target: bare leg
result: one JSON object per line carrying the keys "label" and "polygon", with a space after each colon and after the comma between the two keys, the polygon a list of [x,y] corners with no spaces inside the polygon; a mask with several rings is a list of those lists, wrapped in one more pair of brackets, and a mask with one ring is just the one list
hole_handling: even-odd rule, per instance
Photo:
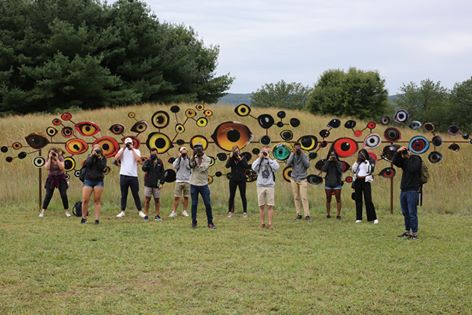
{"label": "bare leg", "polygon": [[183,205],[184,209],[182,210],[188,211],[189,199],[189,197],[183,197]]}
{"label": "bare leg", "polygon": [[342,204],[341,199],[341,190],[337,190],[335,193],[335,195],[337,203],[337,217],[340,217],[341,213]]}
{"label": "bare leg", "polygon": [[91,194],[93,190],[93,188],[87,186],[83,186],[82,193],[82,218],[86,219],[88,215],[88,206]]}
{"label": "bare leg", "polygon": [[327,216],[330,216],[331,201],[332,197],[331,192],[330,190],[325,190],[326,194],[326,204]]}
{"label": "bare leg", "polygon": [[157,216],[161,215],[160,214],[160,198],[154,198],[155,204],[155,211]]}
{"label": "bare leg", "polygon": [[[174,197],[174,199],[172,211],[175,212],[176,212],[180,199],[180,197]],[[188,199],[187,202],[188,204]]]}
{"label": "bare leg", "polygon": [[149,206],[151,198],[152,197],[145,197],[144,204],[144,211],[145,215],[148,215]]}
{"label": "bare leg", "polygon": [[104,188],[99,186],[95,186],[97,187],[94,187],[94,206],[95,220],[99,220],[100,216],[101,206],[101,198]]}
{"label": "bare leg", "polygon": [[263,205],[259,207],[260,209],[260,222],[261,226],[264,225],[265,215],[264,211],[265,209],[265,205]]}
{"label": "bare leg", "polygon": [[270,205],[268,207],[268,223],[271,228],[272,225],[273,211],[273,207],[274,206]]}

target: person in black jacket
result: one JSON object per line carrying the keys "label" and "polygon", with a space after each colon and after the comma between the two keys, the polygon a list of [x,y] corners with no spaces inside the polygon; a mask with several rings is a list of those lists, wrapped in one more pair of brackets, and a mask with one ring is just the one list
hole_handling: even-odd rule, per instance
{"label": "person in black jacket", "polygon": [[144,207],[144,211],[145,215],[144,220],[147,221],[148,219],[148,213],[151,197],[154,197],[155,205],[155,221],[161,221],[160,212],[160,190],[165,182],[164,175],[164,166],[162,160],[158,158],[157,153],[157,149],[153,148],[150,152],[150,158],[145,161],[141,169],[145,172],[144,183],[144,194],[145,198]]}
{"label": "person in black jacket", "polygon": [[335,195],[337,206],[337,211],[336,218],[341,220],[341,209],[342,205],[341,200],[342,178],[342,171],[341,164],[334,150],[329,154],[329,158],[325,162],[322,168],[322,172],[326,172],[325,181],[326,202],[327,218],[330,218],[330,212],[332,195]]}
{"label": "person in black jacket", "polygon": [[401,186],[400,201],[402,212],[404,219],[405,231],[398,236],[410,239],[417,239],[418,226],[417,207],[419,196],[419,191],[422,184],[421,181],[421,173],[422,161],[420,157],[416,155],[412,155],[406,147],[400,147],[393,157],[392,163],[403,170],[401,181]]}
{"label": "person in black jacket", "polygon": [[231,218],[234,213],[234,203],[236,191],[236,188],[239,188],[243,209],[243,216],[247,218],[247,210],[246,187],[246,172],[249,167],[248,163],[245,157],[240,154],[239,146],[234,146],[230,155],[229,159],[227,160],[226,167],[231,169],[230,177],[229,182],[229,188],[230,192],[228,212],[228,217]]}
{"label": "person in black jacket", "polygon": [[82,215],[81,224],[87,223],[88,210],[88,206],[91,194],[94,193],[94,202],[95,224],[99,224],[101,205],[101,198],[104,188],[104,173],[106,169],[107,163],[106,159],[103,155],[100,145],[95,144],[92,149],[92,153],[87,158],[84,164],[86,168],[86,173],[82,191]]}

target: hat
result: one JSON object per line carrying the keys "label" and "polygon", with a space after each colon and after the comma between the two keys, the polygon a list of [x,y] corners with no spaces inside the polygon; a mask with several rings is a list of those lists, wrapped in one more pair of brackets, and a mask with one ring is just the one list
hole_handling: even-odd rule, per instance
{"label": "hat", "polygon": [[128,136],[125,140],[125,144],[132,143],[133,143],[133,140],[129,137]]}
{"label": "hat", "polygon": [[203,144],[200,142],[196,142],[193,146],[194,148],[198,147],[202,147],[203,149]]}
{"label": "hat", "polygon": [[188,149],[184,146],[183,146],[179,148],[179,152],[182,153],[182,151],[186,150]]}

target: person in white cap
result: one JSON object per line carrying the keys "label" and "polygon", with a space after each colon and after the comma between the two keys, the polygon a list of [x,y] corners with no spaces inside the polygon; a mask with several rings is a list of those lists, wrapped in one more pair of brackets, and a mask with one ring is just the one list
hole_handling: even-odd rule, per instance
{"label": "person in white cap", "polygon": [[173,167],[176,172],[176,180],[174,194],[174,199],[172,211],[169,217],[176,217],[177,213],[176,210],[182,197],[183,200],[183,207],[182,216],[189,217],[188,210],[190,191],[190,183],[189,183],[191,174],[190,161],[186,147],[183,146],[179,148],[179,156],[175,159],[173,163]]}
{"label": "person in white cap", "polygon": [[142,210],[141,202],[139,194],[138,165],[141,161],[141,154],[139,149],[134,148],[133,141],[131,138],[127,137],[124,141],[124,146],[119,150],[115,156],[115,161],[121,161],[120,172],[121,207],[121,212],[116,216],[120,218],[124,217],[127,204],[128,191],[130,187],[139,216],[145,219],[145,214]]}
{"label": "person in white cap", "polygon": [[210,166],[211,160],[204,152],[203,147],[201,143],[196,143],[193,147],[194,153],[190,161],[190,166],[192,169],[190,180],[192,204],[192,228],[196,228],[197,226],[198,193],[201,195],[206,209],[208,228],[212,229],[216,228],[213,222],[212,210],[209,185],[208,184],[208,170]]}

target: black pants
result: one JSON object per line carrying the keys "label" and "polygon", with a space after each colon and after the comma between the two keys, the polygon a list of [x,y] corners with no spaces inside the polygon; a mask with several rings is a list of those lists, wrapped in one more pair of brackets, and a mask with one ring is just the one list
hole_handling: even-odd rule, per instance
{"label": "black pants", "polygon": [[131,190],[135,203],[136,207],[140,212],[142,209],[141,202],[139,194],[139,186],[138,177],[128,176],[124,175],[120,175],[120,179],[121,201],[121,211],[125,211],[127,205],[128,189],[129,188],[131,188]]}
{"label": "black pants", "polygon": [[234,181],[230,180],[229,183],[230,196],[229,199],[229,206],[228,211],[230,212],[234,212],[234,204],[236,192],[236,190],[239,186],[239,190],[242,202],[243,210],[243,212],[247,212],[247,208],[246,189],[246,181],[244,180],[238,181]]}
{"label": "black pants", "polygon": [[365,205],[366,207],[367,221],[372,221],[377,219],[375,208],[372,201],[371,184],[370,182],[365,182],[365,179],[356,179],[355,184],[356,206],[356,220],[362,220],[362,211],[363,203],[362,196],[364,196]]}
{"label": "black pants", "polygon": [[[67,183],[65,180],[61,180],[59,184],[58,190],[59,190],[63,205],[63,206],[65,210],[69,209],[69,206],[67,192]],[[43,201],[42,209],[47,209],[48,206],[52,198],[55,188],[48,185],[46,187],[46,192],[45,197]]]}

